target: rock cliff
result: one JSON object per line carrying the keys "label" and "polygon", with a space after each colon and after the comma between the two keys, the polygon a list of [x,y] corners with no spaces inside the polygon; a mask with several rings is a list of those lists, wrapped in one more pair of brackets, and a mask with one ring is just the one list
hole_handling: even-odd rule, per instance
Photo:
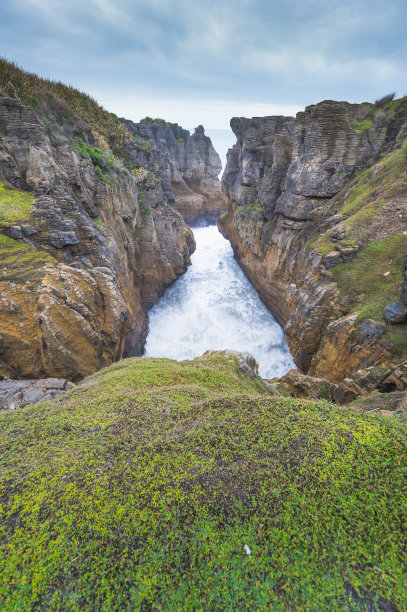
{"label": "rock cliff", "polygon": [[238,141],[228,154],[228,161],[222,180],[228,199],[228,210],[219,220],[220,229],[231,241],[237,258],[266,303],[284,327],[288,342],[296,364],[302,371],[337,383],[359,369],[406,359],[406,328],[400,323],[389,327],[383,317],[383,308],[398,298],[404,255],[407,251],[407,186],[406,163],[407,141],[407,99],[359,105],[329,101],[308,107],[295,117],[235,118],[230,123]]}
{"label": "rock cliff", "polygon": [[193,234],[173,205],[174,197],[160,168],[155,165],[157,154],[149,139],[135,139],[132,132],[113,115],[103,110],[90,98],[71,88],[27,74],[2,60],[0,67],[0,376],[14,378],[62,377],[76,380],[124,356],[141,354],[147,328],[147,312],[168,285],[187,269],[194,246]]}
{"label": "rock cliff", "polygon": [[[203,126],[198,126],[192,135],[177,124],[172,124],[160,119],[146,118],[139,123],[123,120],[124,124],[131,134],[137,144],[142,142],[147,143],[149,156],[141,161],[144,167],[148,167],[159,174],[162,184],[162,188],[166,195],[168,200],[182,215],[185,221],[192,224],[202,217],[215,221],[221,213],[226,210],[226,199],[221,187],[221,183],[218,177],[221,170],[221,161],[210,140],[205,134]],[[139,144],[139,149],[142,153],[145,149]],[[136,158],[138,164],[141,159]]]}

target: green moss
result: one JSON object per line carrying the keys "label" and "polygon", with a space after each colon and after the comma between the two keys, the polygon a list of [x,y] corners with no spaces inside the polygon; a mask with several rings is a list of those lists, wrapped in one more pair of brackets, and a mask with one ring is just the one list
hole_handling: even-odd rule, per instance
{"label": "green moss", "polygon": [[366,131],[372,127],[372,121],[369,117],[365,119],[361,120],[351,120],[351,122],[350,123],[353,129],[356,133],[362,133]]}
{"label": "green moss", "polygon": [[364,609],[379,596],[404,610],[407,603],[405,580],[405,509],[403,498],[405,484],[406,430],[399,424],[335,407],[323,401],[315,402],[265,396],[258,381],[249,381],[240,375],[236,359],[217,354],[205,359],[182,363],[157,359],[128,359],[89,378],[59,401],[0,416],[1,471],[0,576],[2,611],[35,609],[80,610],[341,610]]}
{"label": "green moss", "polygon": [[400,362],[407,360],[407,325],[394,325],[389,332],[384,335],[384,338],[390,342],[393,348],[392,352],[396,360]]}
{"label": "green moss", "polygon": [[1,181],[0,184],[0,228],[31,221],[32,204],[34,200],[31,194],[20,190],[5,186]]}
{"label": "green moss", "polygon": [[370,243],[358,253],[356,257],[348,262],[331,269],[342,295],[349,297],[347,305],[349,312],[359,311],[358,320],[361,321],[367,318],[372,318],[378,320],[383,320],[382,312],[384,307],[389,303],[398,299],[399,285],[401,281],[402,259],[403,255],[407,250],[407,236],[401,233]]}
{"label": "green moss", "polygon": [[103,221],[98,217],[94,218],[92,218],[92,222],[94,225],[99,231],[103,231]]}
{"label": "green moss", "polygon": [[56,263],[56,260],[46,252],[36,250],[31,246],[19,241],[0,234],[0,281],[11,281],[17,283],[22,283],[35,284],[43,277],[43,267],[45,263]]}
{"label": "green moss", "polygon": [[155,123],[166,127],[171,126],[171,123],[161,118],[152,118],[148,116],[142,119],[141,119],[140,123]]}

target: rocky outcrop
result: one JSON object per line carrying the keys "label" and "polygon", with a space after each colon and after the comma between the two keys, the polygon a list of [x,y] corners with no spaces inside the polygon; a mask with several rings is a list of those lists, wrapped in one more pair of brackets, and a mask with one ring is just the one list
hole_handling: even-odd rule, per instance
{"label": "rocky outcrop", "polygon": [[64,379],[46,378],[48,379],[28,380],[6,380],[0,381],[0,412],[6,412],[54,399],[62,395],[75,386]]}
{"label": "rocky outcrop", "polygon": [[220,214],[226,210],[226,200],[218,177],[221,170],[221,161],[210,140],[205,134],[203,126],[198,126],[192,135],[177,124],[171,124],[161,120],[154,120],[148,118],[137,124],[127,120],[123,120],[124,124],[133,136],[141,151],[148,153],[148,159],[143,160],[143,166],[155,168],[160,177],[163,190],[169,202],[176,207],[187,223],[192,224],[203,217],[215,221]]}
{"label": "rocky outcrop", "polygon": [[398,291],[400,262],[407,246],[405,163],[407,104],[406,99],[392,102],[380,109],[368,104],[360,105],[329,101],[308,107],[295,117],[234,118],[230,123],[238,141],[228,154],[228,161],[222,180],[228,199],[228,210],[219,220],[220,229],[231,241],[236,257],[265,302],[283,326],[294,361],[301,371],[337,383],[359,369],[387,362],[392,358],[392,344],[384,337],[388,331],[382,318],[364,327],[360,326],[385,292]]}
{"label": "rocky outcrop", "polygon": [[24,105],[18,98],[1,95],[0,100],[0,284],[0,375],[11,378],[61,377],[76,380],[124,356],[140,354],[147,330],[147,310],[173,281],[187,269],[194,246],[193,235],[173,206],[160,176],[151,159],[141,167],[147,155],[122,127],[122,149],[113,152],[98,139],[85,121],[72,113],[67,105],[48,95],[34,108]]}

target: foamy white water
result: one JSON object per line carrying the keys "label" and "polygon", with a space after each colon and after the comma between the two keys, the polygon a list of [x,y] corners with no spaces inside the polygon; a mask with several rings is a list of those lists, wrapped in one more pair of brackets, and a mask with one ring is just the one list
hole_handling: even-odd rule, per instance
{"label": "foamy white water", "polygon": [[192,267],[167,290],[165,294],[150,311],[150,330],[146,340],[145,357],[166,357],[178,360],[195,358],[208,350],[229,349],[239,351],[250,351],[259,363],[259,373],[264,378],[280,377],[295,366],[286,343],[283,331],[257,295],[256,291],[234,259],[230,243],[221,235],[216,226],[192,228],[198,246],[192,257]]}

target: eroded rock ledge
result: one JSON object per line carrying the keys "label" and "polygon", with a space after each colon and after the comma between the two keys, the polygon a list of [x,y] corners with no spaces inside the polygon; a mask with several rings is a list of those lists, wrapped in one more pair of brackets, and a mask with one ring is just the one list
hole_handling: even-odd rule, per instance
{"label": "eroded rock ledge", "polygon": [[202,125],[198,126],[192,135],[180,126],[163,121],[146,119],[137,124],[131,121],[123,120],[126,127],[138,142],[149,143],[150,158],[143,160],[144,165],[153,162],[161,181],[161,185],[169,203],[179,211],[187,223],[192,224],[202,217],[215,222],[220,214],[226,210],[226,199],[221,187],[221,183],[218,177],[222,167],[219,155],[215,150],[210,138],[206,136]]}
{"label": "eroded rock ledge", "polygon": [[[383,300],[392,301],[398,297],[403,256],[407,251],[407,224],[406,141],[407,100],[401,99],[376,107],[370,104],[354,105],[343,102],[326,101],[307,108],[295,117],[234,118],[230,123],[238,141],[230,151],[222,182],[228,198],[228,210],[219,220],[220,230],[230,239],[238,261],[284,329],[295,362],[301,371],[337,383],[358,370],[402,359],[402,330],[395,326],[390,330],[382,316]],[[397,334],[398,354],[388,337]]]}

